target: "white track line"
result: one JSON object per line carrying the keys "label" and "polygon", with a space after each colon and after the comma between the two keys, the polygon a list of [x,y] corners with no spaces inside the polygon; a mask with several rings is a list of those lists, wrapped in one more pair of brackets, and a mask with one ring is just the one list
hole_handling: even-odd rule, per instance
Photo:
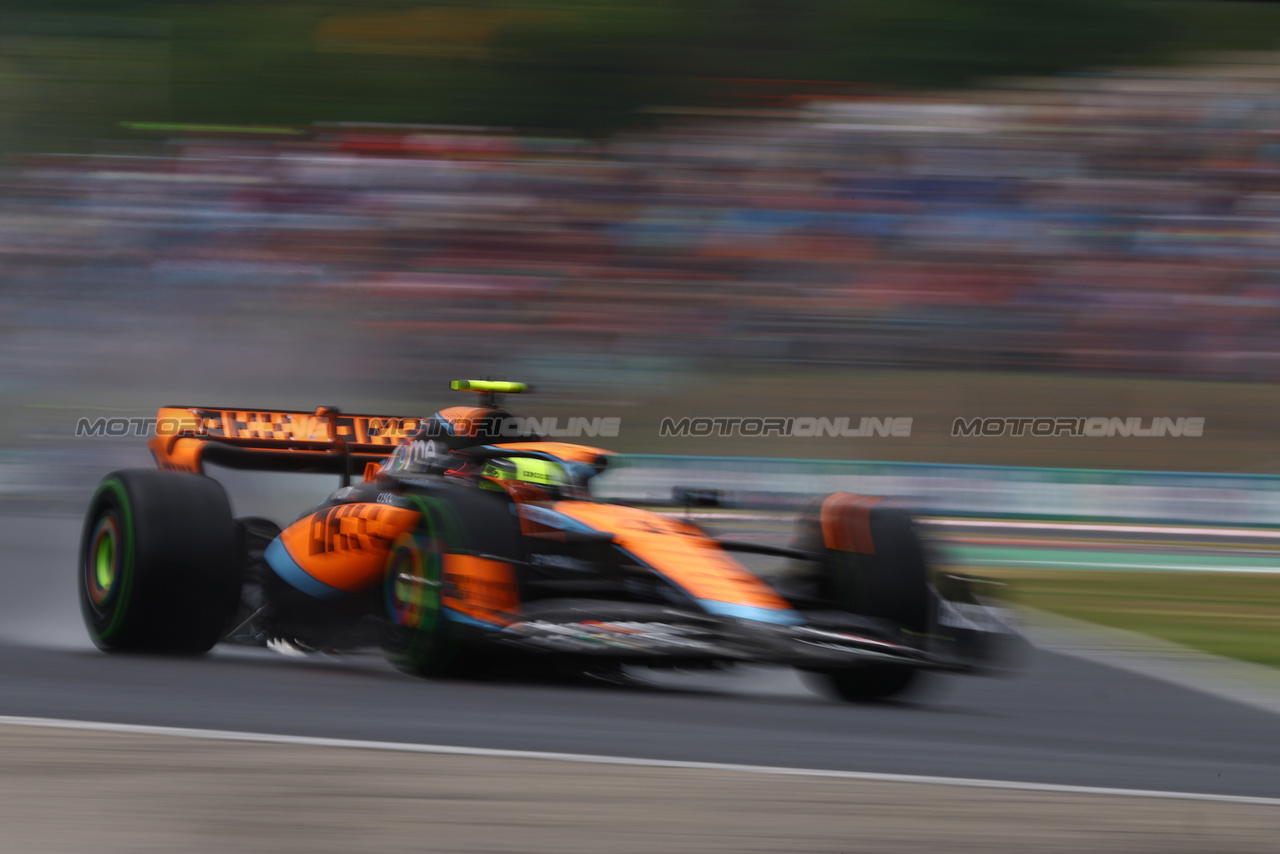
{"label": "white track line", "polygon": [[1119,524],[1103,524],[1060,522],[1040,522],[1017,520],[976,520],[923,517],[921,521],[929,525],[950,527],[1041,530],[1116,533],[1140,533],[1218,537],[1232,537],[1264,539],[1280,539],[1280,530],[1251,528],[1226,528],[1210,526],[1135,525]]}
{"label": "white track line", "polygon": [[687,513],[680,511],[659,511],[663,515],[676,519],[685,519],[697,521],[719,522],[791,522],[793,515],[782,511],[775,514],[748,513],[744,514],[726,513],[722,514],[710,513]]}
{"label": "white track line", "polygon": [[374,741],[175,727],[155,726],[16,716],[0,716],[0,725],[158,736],[208,740],[388,751],[410,753],[537,760],[623,766],[701,770],[843,779],[875,782],[925,784],[1068,794],[1137,797],[1276,806],[1280,806],[1280,798],[1068,785],[996,780],[814,769],[612,756]]}
{"label": "white track line", "polygon": [[1141,571],[1180,571],[1237,574],[1252,574],[1273,575],[1280,574],[1280,566],[1272,567],[1236,567],[1208,565],[1151,564],[1140,563],[1037,560],[983,558],[963,561],[965,566],[1042,566],[1058,568],[1076,568]]}
{"label": "white track line", "polygon": [[[960,519],[925,515],[919,518],[920,522],[929,526],[984,529],[1043,530],[1070,532],[1182,535],[1212,537],[1233,537],[1249,539],[1280,539],[1280,529],[1216,527],[1212,525],[1195,526],[1179,525],[1143,525],[1116,523],[1057,522],[1051,521]],[[791,520],[784,514],[768,515],[756,513],[739,514],[683,513],[672,511],[664,515],[698,521],[769,522]]]}

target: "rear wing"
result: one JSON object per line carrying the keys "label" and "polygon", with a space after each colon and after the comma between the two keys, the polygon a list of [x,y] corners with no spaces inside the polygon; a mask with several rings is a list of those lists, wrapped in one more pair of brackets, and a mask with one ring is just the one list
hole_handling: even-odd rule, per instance
{"label": "rear wing", "polygon": [[160,469],[201,473],[206,462],[230,468],[303,473],[339,474],[347,484],[353,471],[363,471],[368,463],[381,464],[406,435],[419,429],[423,419],[395,416],[345,414],[333,407],[321,407],[314,411],[260,410],[167,406],[158,411],[155,434],[147,443]]}

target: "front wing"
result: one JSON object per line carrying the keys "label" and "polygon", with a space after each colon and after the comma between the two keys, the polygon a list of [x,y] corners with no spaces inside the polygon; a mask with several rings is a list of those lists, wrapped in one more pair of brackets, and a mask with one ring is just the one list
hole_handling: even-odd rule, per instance
{"label": "front wing", "polygon": [[961,672],[999,667],[1003,649],[1017,642],[1018,635],[1005,611],[996,605],[967,602],[961,607],[940,599],[938,628],[928,636],[906,637],[891,625],[836,612],[806,613],[804,623],[792,626],[703,614],[668,606],[585,600],[556,600],[533,603],[521,619],[490,635],[493,642],[527,651],[620,660],[629,663],[655,665],[688,662],[749,662],[778,664],[818,670],[875,664],[898,664],[924,669]]}

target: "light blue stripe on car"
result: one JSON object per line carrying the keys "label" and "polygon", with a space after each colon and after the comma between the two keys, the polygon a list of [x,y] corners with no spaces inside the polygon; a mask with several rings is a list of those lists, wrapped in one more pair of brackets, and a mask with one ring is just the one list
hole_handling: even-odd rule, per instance
{"label": "light blue stripe on car", "polygon": [[522,518],[560,530],[574,532],[596,532],[592,527],[568,515],[540,506],[529,504],[512,504],[513,509],[518,508],[518,515]]}
{"label": "light blue stripe on car", "polygon": [[309,575],[290,555],[278,536],[269,545],[264,553],[264,558],[273,571],[282,579],[292,587],[315,598],[330,599],[349,595],[344,591],[330,586]]}
{"label": "light blue stripe on car", "polygon": [[473,626],[490,630],[501,631],[504,627],[499,625],[485,622],[457,611],[454,609],[445,607],[443,612],[446,619]]}
{"label": "light blue stripe on car", "polygon": [[698,604],[710,614],[785,625],[797,625],[803,622],[802,618],[795,611],[779,609],[769,609],[705,599],[698,599]]}

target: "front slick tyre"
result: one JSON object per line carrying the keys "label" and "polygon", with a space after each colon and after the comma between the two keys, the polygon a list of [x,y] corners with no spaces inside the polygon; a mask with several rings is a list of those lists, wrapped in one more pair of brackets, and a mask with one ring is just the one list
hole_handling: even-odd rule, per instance
{"label": "front slick tyre", "polygon": [[515,562],[521,551],[520,529],[506,494],[465,488],[452,488],[405,496],[406,504],[422,514],[417,528],[400,536],[392,546],[383,587],[388,618],[382,646],[388,661],[404,671],[431,678],[472,678],[485,674],[498,652],[487,642],[491,629],[468,625],[452,618],[446,602],[450,561],[475,552],[482,543],[485,553]]}
{"label": "front slick tyre", "polygon": [[[908,512],[883,505],[879,499],[838,493],[810,508],[801,525],[800,547],[823,555],[818,582],[819,595],[843,611],[880,621],[895,628],[892,640],[914,646],[926,637],[934,621],[925,548]],[[832,692],[846,701],[863,702],[905,697],[926,681],[919,669],[899,664],[886,663],[848,667],[821,673]]]}
{"label": "front slick tyre", "polygon": [[[382,645],[386,659],[403,671],[428,678],[459,678],[470,674],[471,658],[462,644],[457,627],[444,614],[441,588],[444,558],[437,530],[402,534],[394,544],[389,557],[384,589],[390,619],[384,630]],[[430,525],[440,520],[424,514],[426,523]]]}
{"label": "front slick tyre", "polygon": [[914,668],[889,664],[879,664],[828,672],[820,674],[831,691],[844,700],[852,702],[870,702],[892,698],[904,698],[920,685],[920,672]]}
{"label": "front slick tyre", "polygon": [[201,475],[147,470],[123,470],[107,476],[95,492],[86,515],[80,549],[78,587],[82,613],[91,639],[99,649],[192,655],[206,653],[222,636],[239,600],[243,554],[227,497],[219,483]]}

